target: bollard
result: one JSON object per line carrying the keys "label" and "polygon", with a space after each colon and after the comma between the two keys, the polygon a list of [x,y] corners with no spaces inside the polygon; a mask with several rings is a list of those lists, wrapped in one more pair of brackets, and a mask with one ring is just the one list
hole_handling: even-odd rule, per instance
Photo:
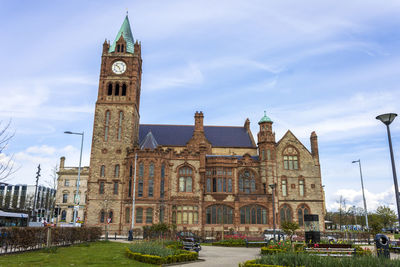
{"label": "bollard", "polygon": [[117,233],[115,233],[115,241],[117,238]]}
{"label": "bollard", "polygon": [[50,248],[51,246],[51,227],[48,227],[47,232],[47,248]]}

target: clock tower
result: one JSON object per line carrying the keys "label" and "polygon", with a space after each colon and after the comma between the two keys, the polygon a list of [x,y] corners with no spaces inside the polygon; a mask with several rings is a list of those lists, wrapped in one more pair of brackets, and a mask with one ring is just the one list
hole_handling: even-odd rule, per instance
{"label": "clock tower", "polygon": [[85,224],[94,226],[107,224],[107,219],[111,220],[109,224],[110,231],[119,231],[121,208],[124,196],[125,159],[128,148],[138,144],[139,116],[142,65],[141,46],[139,42],[133,38],[128,17],[127,15],[113,43],[106,40],[103,45],[98,94],[95,109],[90,164],[90,171],[88,180],[87,203],[85,213]]}

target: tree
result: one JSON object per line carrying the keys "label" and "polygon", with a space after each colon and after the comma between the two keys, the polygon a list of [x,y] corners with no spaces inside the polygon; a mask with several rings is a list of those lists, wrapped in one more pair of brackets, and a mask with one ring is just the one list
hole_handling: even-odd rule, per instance
{"label": "tree", "polygon": [[369,227],[372,234],[375,235],[382,231],[383,226],[382,219],[380,216],[375,213],[368,215],[369,225]]}
{"label": "tree", "polygon": [[281,227],[285,234],[289,235],[290,239],[291,240],[292,240],[292,236],[294,235],[296,230],[299,229],[299,225],[295,222],[286,221],[281,224]]}
{"label": "tree", "polygon": [[14,166],[13,155],[10,156],[6,154],[6,150],[10,141],[14,136],[14,135],[15,134],[10,132],[10,127],[11,121],[10,121],[5,125],[1,120],[0,123],[0,181],[5,180],[12,174],[15,172]]}
{"label": "tree", "polygon": [[[58,173],[57,175],[58,170],[58,166],[57,163],[53,169],[52,167],[50,179],[46,180],[45,183],[52,189],[56,191],[57,190],[58,180]],[[52,218],[54,217],[54,213],[56,198],[55,194],[51,196],[50,197],[50,205],[51,209],[50,214],[50,218]],[[58,215],[57,216],[58,218]]]}
{"label": "tree", "polygon": [[376,211],[376,215],[380,217],[382,223],[384,228],[388,228],[393,226],[393,224],[397,221],[397,217],[394,211],[390,209],[390,207],[383,205],[384,206],[379,206]]}

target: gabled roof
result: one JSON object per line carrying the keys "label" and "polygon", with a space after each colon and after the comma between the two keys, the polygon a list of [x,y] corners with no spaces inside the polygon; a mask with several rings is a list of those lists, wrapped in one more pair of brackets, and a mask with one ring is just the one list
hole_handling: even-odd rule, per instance
{"label": "gabled roof", "polygon": [[276,145],[279,146],[281,142],[285,139],[290,137],[290,136],[294,138],[296,142],[298,142],[311,156],[311,153],[307,147],[289,130],[287,130],[287,131],[282,138],[278,141]]}
{"label": "gabled roof", "polygon": [[121,34],[126,42],[126,52],[133,53],[134,53],[134,40],[131,29],[128,17],[128,14],[125,18],[123,23],[114,41],[110,47],[109,50],[110,53],[115,51],[117,41],[121,38]]}
{"label": "gabled roof", "polygon": [[140,149],[153,149],[157,148],[158,144],[151,131],[149,131],[143,141],[140,145]]}
{"label": "gabled roof", "polygon": [[[186,125],[159,125],[141,124],[139,128],[139,143],[141,144],[149,131],[151,131],[158,144],[165,146],[185,146],[186,144],[193,136],[194,126]],[[251,138],[245,127],[225,126],[204,126],[205,137],[206,137],[213,147],[246,147],[255,148],[256,146],[252,143]]]}

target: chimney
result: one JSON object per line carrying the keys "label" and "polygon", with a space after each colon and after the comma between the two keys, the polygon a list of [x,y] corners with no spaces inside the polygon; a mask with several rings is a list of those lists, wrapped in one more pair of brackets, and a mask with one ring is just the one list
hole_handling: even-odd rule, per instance
{"label": "chimney", "polygon": [[248,117],[245,121],[244,126],[244,127],[247,131],[248,133],[250,129],[250,121]]}
{"label": "chimney", "polygon": [[311,148],[311,152],[313,157],[319,160],[318,143],[317,136],[314,130],[311,134],[310,138]]}
{"label": "chimney", "polygon": [[65,165],[65,157],[64,156],[60,158],[60,169],[64,169]]}
{"label": "chimney", "polygon": [[204,116],[202,111],[198,112],[199,111],[196,111],[195,116],[195,129],[193,129],[197,132],[204,132],[203,121]]}

